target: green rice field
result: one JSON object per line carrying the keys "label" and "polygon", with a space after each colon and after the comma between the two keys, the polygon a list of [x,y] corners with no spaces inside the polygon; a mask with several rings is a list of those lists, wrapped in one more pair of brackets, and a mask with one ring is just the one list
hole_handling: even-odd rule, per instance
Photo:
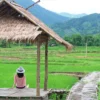
{"label": "green rice field", "polygon": [[[86,47],[76,47],[70,52],[66,51],[66,49],[62,46],[56,46],[54,47],[49,47],[49,60],[48,62],[49,72],[85,72],[100,71],[100,47],[88,47],[88,52],[86,57],[85,48]],[[22,47],[4,48],[0,48],[0,88],[8,88],[12,87],[13,83],[13,79],[15,72],[16,74],[16,70],[19,66],[23,66],[25,69],[25,75],[27,79],[27,84],[29,84],[29,87],[32,88],[36,88],[36,69],[37,63],[36,65],[37,60],[37,56],[36,55],[37,51],[36,46],[33,46],[29,47]],[[49,73],[48,84],[48,88],[54,88],[70,89],[78,80],[78,78],[73,76],[62,75],[56,74],[58,75],[54,75]],[[42,89],[44,86],[44,46],[42,46],[41,49],[41,81],[40,83]]]}

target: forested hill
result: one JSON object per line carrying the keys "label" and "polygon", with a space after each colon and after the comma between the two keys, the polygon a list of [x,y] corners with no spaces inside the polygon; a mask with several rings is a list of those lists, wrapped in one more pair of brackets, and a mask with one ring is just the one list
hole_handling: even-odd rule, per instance
{"label": "forested hill", "polygon": [[[30,8],[29,11],[34,15],[45,23],[45,24],[50,25],[55,23],[67,21],[69,18],[65,17],[50,11],[45,9],[42,7],[38,5],[34,5],[36,6]],[[34,3],[32,0],[15,0],[16,2],[25,8],[26,8]],[[51,6],[52,8],[52,5]]]}
{"label": "forested hill", "polygon": [[84,13],[80,14],[72,14],[64,12],[63,12],[61,13],[60,14],[60,15],[71,18],[80,18],[87,15],[87,14]]}
{"label": "forested hill", "polygon": [[70,35],[78,33],[81,34],[95,34],[100,33],[100,14],[95,13],[93,14],[92,14],[85,16],[81,18],[78,18],[72,19],[63,23],[58,23],[53,25],[52,27],[60,36],[64,37],[66,35]]}

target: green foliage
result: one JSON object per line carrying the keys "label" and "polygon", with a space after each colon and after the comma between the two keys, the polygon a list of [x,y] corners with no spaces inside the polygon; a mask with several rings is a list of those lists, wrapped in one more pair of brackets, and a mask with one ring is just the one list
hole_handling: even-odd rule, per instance
{"label": "green foliage", "polygon": [[100,100],[100,82],[98,82],[97,86],[98,84],[98,87],[97,91],[98,93],[98,100]]}
{"label": "green foliage", "polygon": [[66,94],[65,93],[61,94],[53,93],[49,95],[49,99],[52,100],[65,100],[66,98]]}
{"label": "green foliage", "polygon": [[1,42],[0,40],[0,47],[6,48],[7,47],[7,43],[6,40],[2,40]]}
{"label": "green foliage", "polygon": [[71,43],[76,46],[83,46],[87,43],[88,46],[100,46],[100,34],[88,35],[74,34],[71,36],[65,36],[64,39],[65,40]]}
{"label": "green foliage", "polygon": [[73,42],[75,46],[76,45],[81,46],[82,45],[81,41],[82,43],[82,36],[79,34],[76,34],[72,35],[72,44]]}
{"label": "green foliage", "polygon": [[28,42],[25,43],[17,41],[18,42],[12,42],[4,40],[0,40],[0,47],[5,48],[10,48],[16,46],[27,46],[25,47],[30,46],[32,46],[32,44]]}

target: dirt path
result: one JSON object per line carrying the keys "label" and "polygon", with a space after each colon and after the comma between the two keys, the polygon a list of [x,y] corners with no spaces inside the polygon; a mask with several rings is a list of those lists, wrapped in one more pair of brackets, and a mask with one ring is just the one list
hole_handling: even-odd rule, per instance
{"label": "dirt path", "polygon": [[97,83],[100,82],[100,72],[94,72],[89,74],[83,78],[72,87],[69,94],[66,99],[67,100],[98,100],[98,99],[97,93],[98,87]]}
{"label": "dirt path", "polygon": [[85,76],[87,73],[79,72],[49,72],[50,74],[57,75],[66,75],[78,77],[78,78],[81,77],[81,78]]}

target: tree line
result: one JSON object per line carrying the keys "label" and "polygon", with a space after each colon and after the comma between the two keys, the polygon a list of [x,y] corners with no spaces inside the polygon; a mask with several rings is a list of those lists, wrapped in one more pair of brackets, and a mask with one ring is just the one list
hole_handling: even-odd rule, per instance
{"label": "tree line", "polygon": [[[86,42],[88,46],[100,46],[100,34],[90,35],[92,34],[86,35],[78,34],[74,34],[70,36],[65,36],[62,38],[66,41],[67,41],[75,46],[82,46],[86,45]],[[53,38],[49,43],[50,46],[55,45],[59,45]]]}
{"label": "tree line", "polygon": [[[67,41],[75,46],[83,46],[87,43],[88,46],[100,46],[100,34],[90,35],[91,34],[87,35],[78,34],[74,34],[70,36],[65,36],[62,38],[66,41]],[[5,40],[0,40],[0,47],[4,47],[4,48],[8,47],[19,46],[32,46],[32,44],[28,42],[27,43],[17,42],[9,42]],[[49,46],[55,46],[60,45],[56,40],[52,39],[49,41]]]}
{"label": "tree line", "polygon": [[16,46],[14,47],[19,46],[32,46],[32,43],[27,42],[25,43],[20,41],[14,42],[4,40],[0,40],[0,47],[3,48],[10,48]]}
{"label": "tree line", "polygon": [[75,34],[71,36],[66,36],[65,35],[64,40],[69,42],[76,46],[83,46],[87,43],[88,46],[100,46],[100,34],[90,35],[89,33],[89,35]]}

